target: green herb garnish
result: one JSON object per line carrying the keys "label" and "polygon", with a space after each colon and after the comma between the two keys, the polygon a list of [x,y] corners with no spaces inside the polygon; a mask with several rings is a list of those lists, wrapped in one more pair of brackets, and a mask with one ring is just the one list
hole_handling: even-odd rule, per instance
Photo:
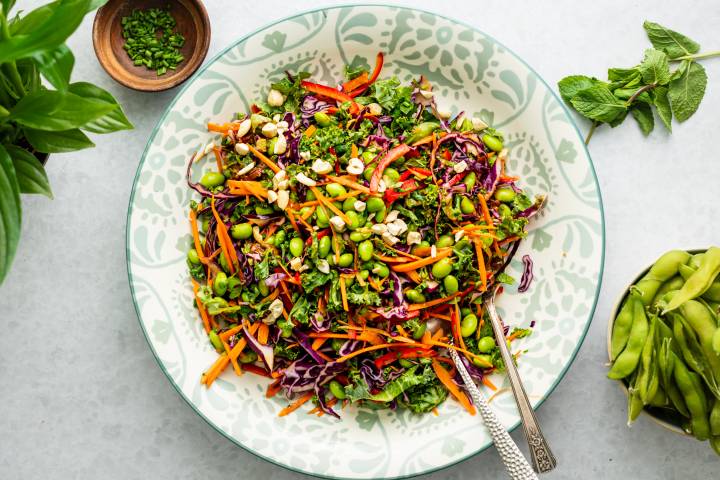
{"label": "green herb garnish", "polygon": [[[692,116],[697,110],[705,92],[707,77],[705,70],[696,60],[720,55],[720,51],[698,53],[701,45],[685,36],[655,23],[645,21],[643,26],[654,48],[647,49],[642,63],[631,68],[609,68],[607,82],[583,75],[574,75],[563,78],[558,84],[562,99],[579,113],[593,122],[585,141],[586,145],[599,125],[606,124],[615,127],[623,122],[629,112],[636,119],[644,135],[648,135],[654,128],[653,107],[661,121],[668,131],[672,130],[671,122],[674,115],[678,122],[683,122]],[[670,62],[681,62],[676,69],[670,70]]]}
{"label": "green herb garnish", "polygon": [[143,10],[133,10],[132,15],[122,18],[122,34],[126,41],[123,47],[136,66],[143,65],[149,69],[156,70],[158,76],[165,74],[168,69],[175,70],[185,57],[178,51],[185,44],[185,38],[174,30],[177,23],[168,10],[157,8]]}

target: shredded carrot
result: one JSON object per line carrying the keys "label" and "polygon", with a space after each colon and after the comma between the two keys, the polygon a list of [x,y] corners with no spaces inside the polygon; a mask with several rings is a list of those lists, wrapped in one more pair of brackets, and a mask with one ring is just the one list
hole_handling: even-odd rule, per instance
{"label": "shredded carrot", "polygon": [[450,392],[471,415],[475,415],[476,412],[474,407],[470,402],[466,395],[457,386],[450,375],[434,357],[432,363],[433,368],[438,378]]}
{"label": "shredded carrot", "polygon": [[445,303],[449,301],[458,296],[461,292],[457,292],[453,294],[446,297],[441,298],[422,303],[413,304],[409,305],[408,310],[411,311],[419,310],[431,307],[440,304]]}
{"label": "shredded carrot", "polygon": [[440,328],[432,335],[431,340],[431,342],[435,342],[440,340],[442,338],[444,334],[444,330],[441,328]]}
{"label": "shredded carrot", "polygon": [[310,187],[311,191],[315,194],[316,198],[326,207],[341,218],[344,222],[348,225],[352,223],[346,215],[339,209],[334,205],[332,201],[326,198],[320,191],[320,190],[313,186],[314,187]]}
{"label": "shredded carrot", "polygon": [[199,285],[194,279],[191,279],[194,294],[198,310],[199,310],[205,331],[208,333],[210,332],[210,324],[209,317],[202,303],[198,297]]}
{"label": "shredded carrot", "polygon": [[358,157],[358,149],[356,145],[352,143],[351,148],[351,157],[354,158]]}
{"label": "shredded carrot", "polygon": [[485,364],[488,368],[493,366],[488,363],[481,357],[471,352],[460,347],[443,342],[431,340],[427,343],[430,345],[442,347],[448,349],[452,349],[465,354],[473,358],[478,360],[480,362]]}
{"label": "shredded carrot", "polygon": [[231,273],[235,273],[235,265],[239,264],[238,258],[226,227],[219,215],[215,207],[215,200],[213,196],[211,203],[211,208],[216,221],[217,236],[226,259]]}
{"label": "shredded carrot", "polygon": [[484,260],[484,255],[479,241],[475,240],[474,242],[476,250],[476,254],[478,263],[478,268],[480,275],[482,283],[482,291],[487,291],[487,272]]}
{"label": "shredded carrot", "polygon": [[[363,71],[362,73],[353,79],[348,81],[343,84],[343,91],[348,93],[364,85],[369,83],[369,77],[367,72]],[[357,154],[353,154],[353,156],[357,156]]]}
{"label": "shredded carrot", "polygon": [[413,143],[414,144],[410,145],[414,147],[434,142],[435,137],[435,133],[433,133]]}
{"label": "shredded carrot", "polygon": [[432,410],[432,412],[435,416],[439,416],[439,412],[437,408],[438,407],[434,407]]}
{"label": "shredded carrot", "polygon": [[191,231],[193,238],[194,246],[198,254],[198,258],[200,259],[202,263],[207,264],[208,261],[204,254],[204,250],[201,245],[199,237],[199,234],[197,222],[197,215],[195,211],[191,209],[189,215],[191,227]]}
{"label": "shredded carrot", "polygon": [[423,334],[420,342],[426,345],[430,345],[432,341],[432,335],[430,331],[426,329]]}
{"label": "shredded carrot", "polygon": [[268,190],[264,188],[260,182],[252,181],[228,180],[226,183],[229,189],[230,193],[241,195],[252,195],[262,200],[268,197]]}
{"label": "shredded carrot", "polygon": [[414,282],[418,284],[422,283],[422,280],[419,275],[416,271],[410,271],[405,273],[408,278],[409,278]]}
{"label": "shredded carrot", "polygon": [[340,177],[328,175],[325,175],[326,178],[331,181],[348,187],[366,194],[371,194],[369,188],[359,184],[356,179],[352,179],[347,177]]}
{"label": "shredded carrot", "polygon": [[248,144],[249,151],[256,157],[264,163],[276,173],[280,171],[280,167],[253,146]]}
{"label": "shredded carrot", "polygon": [[306,137],[307,138],[311,137],[315,132],[317,129],[318,128],[314,125],[311,125],[305,130],[304,134]]}
{"label": "shredded carrot", "polygon": [[242,330],[242,325],[236,325],[228,330],[219,334],[220,339],[226,342],[229,338]]}
{"label": "shredded carrot", "polygon": [[[246,340],[243,336],[243,338],[239,340],[237,344],[233,347],[229,355],[232,359],[233,358],[237,359],[244,349],[247,344]],[[254,335],[261,323],[255,323],[248,328],[249,334]]]}
{"label": "shredded carrot", "polygon": [[395,249],[385,244],[384,248],[388,250],[398,254],[399,255],[411,258],[416,260],[420,260],[422,257]]}
{"label": "shredded carrot", "polygon": [[300,216],[300,217],[302,220],[306,220],[310,217],[315,213],[316,209],[315,207],[310,207],[310,208],[305,214]]}
{"label": "shredded carrot", "polygon": [[379,254],[374,254],[373,256],[377,259],[383,262],[388,263],[406,263],[411,261],[413,259],[411,259],[407,257],[397,257],[387,256]]}
{"label": "shredded carrot", "polygon": [[267,324],[263,323],[261,323],[258,329],[258,333],[257,338],[259,343],[263,345],[266,345],[268,341],[269,333],[269,328]]}
{"label": "shredded carrot", "polygon": [[495,229],[488,207],[485,197],[479,193],[478,198],[480,202],[483,217],[486,223],[490,229]]}
{"label": "shredded carrot", "polygon": [[317,338],[313,341],[312,346],[312,348],[313,350],[317,350],[322,347],[324,343],[329,339],[325,338]]}
{"label": "shredded carrot", "polygon": [[438,261],[451,255],[452,251],[452,248],[446,248],[442,249],[438,249],[436,257],[428,257],[417,260],[413,262],[406,263],[398,265],[391,265],[391,269],[397,272],[406,272],[419,269],[425,266],[430,265]]}
{"label": "shredded carrot", "polygon": [[407,338],[408,337],[408,333],[403,329],[401,325],[397,324],[399,325],[396,325],[396,329],[400,335]]}
{"label": "shredded carrot", "polygon": [[345,278],[341,277],[340,276],[339,283],[340,281],[340,286],[342,298],[342,302],[343,308],[346,312],[350,310],[348,306],[346,289]]}
{"label": "shredded carrot", "polygon": [[314,396],[314,392],[311,391],[302,396],[294,402],[287,407],[283,408],[279,413],[278,416],[281,417],[285,416],[293,412],[309,400]]}
{"label": "shredded carrot", "polygon": [[300,233],[300,230],[293,214],[290,210],[286,210],[287,215],[294,229],[295,229],[298,234]]}
{"label": "shredded carrot", "polygon": [[482,383],[494,391],[497,391],[497,388],[487,376],[483,376],[482,381]]}
{"label": "shredded carrot", "polygon": [[209,388],[214,381],[224,370],[230,362],[230,360],[227,354],[223,353],[218,358],[212,366],[202,375],[201,379],[201,383],[206,385]]}
{"label": "shredded carrot", "polygon": [[368,352],[384,348],[394,347],[425,347],[422,345],[420,345],[414,342],[412,343],[403,343],[399,342],[397,343],[390,343],[384,344],[374,345],[357,350],[347,355],[337,358],[339,359],[334,360],[339,363],[345,362],[347,360],[356,356],[361,355]]}
{"label": "shredded carrot", "polygon": [[222,150],[218,147],[216,146],[212,148],[216,159],[218,170],[221,174],[224,168],[221,151]]}

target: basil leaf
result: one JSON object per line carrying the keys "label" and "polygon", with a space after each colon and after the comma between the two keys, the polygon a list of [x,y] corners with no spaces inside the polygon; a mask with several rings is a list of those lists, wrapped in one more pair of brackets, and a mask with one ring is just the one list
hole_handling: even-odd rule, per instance
{"label": "basil leaf", "polygon": [[689,60],[684,60],[682,65],[683,73],[680,77],[670,82],[669,87],[669,98],[672,106],[672,110],[679,122],[683,122],[692,116],[697,110],[704,95],[707,82],[707,76],[704,67],[697,63]]}
{"label": "basil leaf", "polygon": [[679,33],[653,22],[645,21],[643,25],[650,41],[656,49],[664,51],[672,60],[679,57],[696,53],[700,50],[700,44]]}
{"label": "basil leaf", "polygon": [[40,162],[33,154],[22,148],[12,145],[7,145],[5,148],[11,157],[13,162],[19,187],[21,193],[30,194],[42,194],[52,199],[53,197],[48,178],[44,168]]}
{"label": "basil leaf", "polygon": [[654,49],[647,49],[645,52],[645,56],[642,62],[638,67],[641,73],[643,81],[647,84],[656,84],[663,85],[669,83],[671,77],[669,68],[668,57],[664,52]]}
{"label": "basil leaf", "polygon": [[566,103],[571,103],[572,98],[579,92],[596,85],[602,85],[605,83],[595,78],[581,75],[572,75],[564,78],[558,82],[559,91],[562,98]]}
{"label": "basil leaf", "polygon": [[579,91],[571,100],[573,107],[584,116],[593,120],[609,123],[616,119],[627,112],[627,108],[624,102],[616,98],[606,86],[602,85],[595,85],[595,86]]}
{"label": "basil leaf", "polygon": [[90,6],[90,0],[64,0],[45,6],[50,8],[42,11],[40,15],[32,16],[32,12],[23,18],[30,18],[34,28],[29,28],[26,22],[20,19],[18,29],[21,31],[4,40],[0,41],[0,64],[10,61],[31,56],[42,51],[54,49],[60,45],[77,29]]}
{"label": "basil leaf", "polygon": [[92,99],[103,102],[111,107],[107,113],[82,126],[83,129],[94,133],[109,133],[121,130],[134,129],[133,125],[126,117],[121,107],[113,96],[107,91],[87,82],[77,82],[69,85],[70,92],[87,99]]}
{"label": "basil leaf", "polygon": [[638,103],[631,109],[631,113],[638,123],[644,135],[646,136],[650,134],[654,128],[654,117],[650,105],[643,103]]}
{"label": "basil leaf", "polygon": [[11,111],[11,119],[24,126],[41,130],[58,131],[67,130],[80,127],[102,117],[112,111],[116,106],[91,98],[83,97],[72,93],[44,90],[40,90],[29,94],[22,98]]}
{"label": "basil leaf", "polygon": [[14,167],[11,159],[4,147],[0,144],[0,285],[6,276],[15,254],[20,236],[21,224],[21,211],[20,192]]}
{"label": "basil leaf", "polygon": [[37,67],[44,77],[58,90],[66,90],[68,86],[75,59],[70,49],[64,44],[52,50],[35,54],[33,58]]}
{"label": "basil leaf", "polygon": [[653,94],[654,104],[657,110],[658,115],[668,131],[672,132],[672,112],[668,96],[668,87],[661,86],[654,89]]}
{"label": "basil leaf", "polygon": [[26,139],[35,150],[45,153],[58,153],[75,151],[87,148],[96,146],[83,132],[78,129],[74,129],[61,131],[46,131],[38,130],[26,127],[23,131]]}

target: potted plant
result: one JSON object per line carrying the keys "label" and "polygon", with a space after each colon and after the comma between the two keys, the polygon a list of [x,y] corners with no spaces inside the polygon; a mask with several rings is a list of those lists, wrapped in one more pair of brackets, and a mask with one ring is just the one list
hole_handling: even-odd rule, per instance
{"label": "potted plant", "polygon": [[74,56],[64,42],[78,27],[86,14],[104,4],[106,0],[58,0],[28,12],[11,13],[16,0],[0,0],[0,285],[8,273],[19,241],[21,225],[21,194],[42,194],[52,198],[52,192],[41,160],[46,160],[48,154],[74,151],[95,146],[83,131],[101,134],[134,128],[111,93],[85,82],[71,82],[70,78],[74,63]]}

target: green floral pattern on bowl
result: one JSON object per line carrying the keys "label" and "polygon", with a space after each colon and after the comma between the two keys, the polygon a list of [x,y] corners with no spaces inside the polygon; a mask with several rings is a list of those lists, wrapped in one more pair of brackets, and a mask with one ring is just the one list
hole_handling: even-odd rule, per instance
{"label": "green floral pattern on bowl", "polygon": [[[511,149],[508,171],[520,175],[530,194],[549,193],[549,200],[511,265],[511,273],[519,277],[521,255],[530,253],[535,263],[535,281],[528,293],[519,294],[510,286],[499,302],[506,323],[525,327],[536,320],[535,334],[520,341],[517,348],[528,349],[520,361],[520,371],[534,407],[541,403],[558,383],[576,354],[590,323],[600,287],[604,250],[604,227],[601,200],[591,160],[569,115],[546,84],[525,63],[492,38],[471,27],[440,16],[411,9],[379,6],[334,7],[300,14],[250,34],[223,52],[198,73],[175,99],[152,134],[137,173],[128,212],[127,241],[129,279],[140,323],[158,362],[180,394],[214,428],[250,452],[290,469],[320,476],[350,478],[394,478],[426,473],[455,463],[488,447],[492,442],[480,419],[466,414],[453,400],[442,405],[439,416],[348,407],[343,412],[343,421],[299,413],[279,419],[277,412],[288,403],[283,397],[265,399],[266,380],[249,374],[237,377],[229,370],[208,390],[198,382],[201,374],[216,358],[192,303],[192,294],[184,258],[191,240],[186,219],[191,193],[184,181],[185,163],[198,148],[212,138],[205,128],[208,120],[223,120],[240,111],[247,111],[253,99],[264,97],[268,83],[282,76],[284,71],[309,70],[316,81],[329,82],[341,78],[345,63],[368,64],[379,50],[387,53],[383,75],[395,75],[406,81],[424,74],[435,85],[439,103],[455,113],[463,110],[506,132],[506,143]],[[502,422],[512,429],[519,420],[511,394],[499,394],[492,403]],[[491,379],[500,386],[506,386],[502,376]]]}

